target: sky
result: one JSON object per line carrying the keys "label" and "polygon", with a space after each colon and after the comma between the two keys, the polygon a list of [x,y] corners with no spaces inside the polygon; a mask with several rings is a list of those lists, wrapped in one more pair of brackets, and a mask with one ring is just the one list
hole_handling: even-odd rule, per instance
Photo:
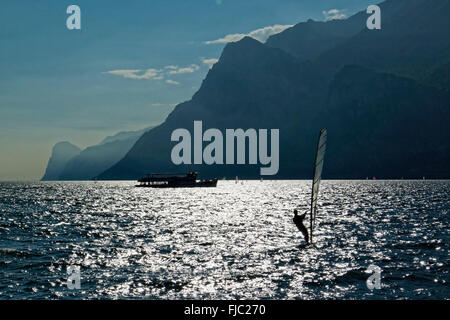
{"label": "sky", "polygon": [[[2,0],[0,6],[0,181],[39,180],[43,174],[54,144],[60,141],[68,141],[82,148],[97,144],[107,136],[123,131],[141,129],[161,123],[178,103],[189,100],[199,88],[210,67],[219,57],[227,42],[236,41],[247,34],[263,42],[270,35],[279,32],[297,23],[312,19],[319,21],[345,18],[381,1],[351,0],[153,0],[114,1],[96,0]],[[70,30],[66,28],[67,7],[74,4],[81,8],[81,30]]]}

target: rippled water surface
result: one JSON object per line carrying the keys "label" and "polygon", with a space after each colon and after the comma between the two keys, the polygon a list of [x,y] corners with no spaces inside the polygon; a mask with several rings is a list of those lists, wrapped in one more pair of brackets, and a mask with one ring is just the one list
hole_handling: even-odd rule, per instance
{"label": "rippled water surface", "polygon": [[[450,181],[324,181],[321,186],[320,207],[313,246],[302,248],[303,238],[292,222],[292,208],[306,210],[310,196],[311,181],[220,181],[217,188],[191,189],[151,189],[135,188],[131,182],[0,183],[0,299],[84,298],[105,299],[125,298],[144,299],[351,299],[450,299],[449,231]],[[381,289],[369,290],[366,285],[367,269],[372,264],[381,268]],[[70,265],[81,266],[81,290],[67,289],[67,269]]]}

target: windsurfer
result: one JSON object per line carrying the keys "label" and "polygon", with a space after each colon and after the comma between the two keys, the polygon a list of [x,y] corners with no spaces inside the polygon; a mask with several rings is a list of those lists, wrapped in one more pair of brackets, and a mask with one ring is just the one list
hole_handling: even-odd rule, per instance
{"label": "windsurfer", "polygon": [[303,215],[298,215],[298,212],[296,208],[294,211],[294,216],[293,221],[294,223],[305,238],[305,240],[309,245],[309,237],[308,232],[306,227],[304,226],[303,221],[307,213],[306,211]]}

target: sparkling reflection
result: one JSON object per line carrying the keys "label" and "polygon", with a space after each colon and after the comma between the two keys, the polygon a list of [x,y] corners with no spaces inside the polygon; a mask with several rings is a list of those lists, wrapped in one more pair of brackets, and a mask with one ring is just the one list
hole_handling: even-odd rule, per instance
{"label": "sparkling reflection", "polygon": [[[301,249],[302,237],[292,222],[292,208],[307,210],[311,181],[248,181],[237,185],[232,181],[220,181],[217,188],[165,190],[134,188],[132,182],[0,183],[0,297],[5,298],[64,298],[227,299],[340,299],[449,298],[449,223],[448,218],[450,181],[324,181],[321,188],[318,223],[314,238],[315,246]],[[382,269],[383,289],[371,291],[366,288],[367,269],[373,263]],[[68,265],[81,265],[81,291],[70,291],[66,286]]]}

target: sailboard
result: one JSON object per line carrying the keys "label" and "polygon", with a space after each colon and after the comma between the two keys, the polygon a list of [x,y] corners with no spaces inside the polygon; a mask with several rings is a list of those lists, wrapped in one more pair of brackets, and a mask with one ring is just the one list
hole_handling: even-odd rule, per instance
{"label": "sailboard", "polygon": [[322,172],[327,141],[327,129],[325,128],[320,131],[319,137],[315,159],[314,168],[314,174],[312,188],[311,200],[310,223],[310,243],[312,243],[313,237],[313,231],[315,224],[317,212],[317,204],[318,200],[319,188],[321,180]]}

